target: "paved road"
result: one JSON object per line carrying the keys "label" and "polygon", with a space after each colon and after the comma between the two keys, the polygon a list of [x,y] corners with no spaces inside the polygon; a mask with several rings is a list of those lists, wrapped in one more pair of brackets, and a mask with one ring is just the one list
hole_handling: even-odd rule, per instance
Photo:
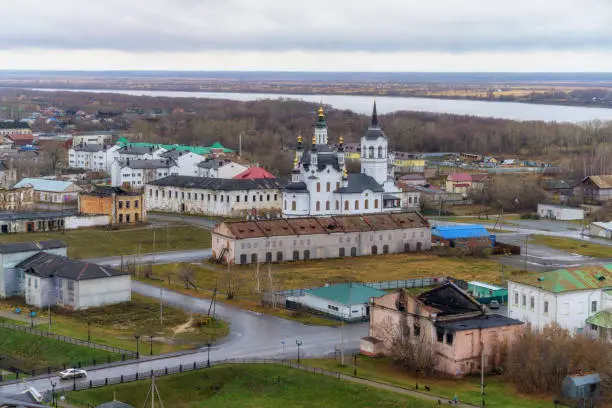
{"label": "paved road", "polygon": [[547,271],[562,268],[572,267],[584,265],[594,265],[612,262],[612,247],[610,250],[610,258],[597,258],[585,256],[579,254],[553,249],[543,245],[538,245],[530,243],[526,244],[525,239],[528,235],[524,233],[505,233],[503,234],[497,234],[497,239],[502,242],[521,246],[521,255],[515,256],[497,256],[494,258],[504,265],[516,268],[524,268],[526,263],[527,269],[539,271]]}
{"label": "paved road", "polygon": [[[231,358],[295,358],[297,354],[296,338],[304,342],[300,349],[300,354],[305,357],[322,357],[332,354],[341,342],[341,333],[344,332],[346,354],[359,349],[359,339],[368,334],[368,323],[359,323],[336,327],[307,326],[297,322],[266,315],[262,315],[223,304],[216,304],[216,315],[230,323],[231,334],[211,349],[211,361],[216,362]],[[191,364],[195,361],[207,361],[207,351],[203,349],[198,352],[186,355],[170,356],[153,359],[144,359],[124,365],[89,370],[89,379],[96,380],[128,374],[184,364]],[[210,304],[209,300],[196,298],[164,290],[162,299],[169,304],[183,308],[189,311],[204,313],[208,311]],[[159,288],[138,282],[132,282],[133,291],[151,297],[159,297]],[[58,382],[58,377],[33,379],[26,383],[40,391],[51,390],[50,380]],[[26,384],[11,384],[0,386],[0,393],[15,394],[23,390]],[[285,344],[283,353],[283,340]]]}
{"label": "paved road", "polygon": [[136,261],[137,264],[148,264],[146,263],[162,264],[178,262],[197,262],[212,257],[212,250],[208,247],[207,249],[175,251],[167,252],[158,252],[154,254],[128,255],[122,257],[120,256],[86,259],[83,261],[114,267],[120,267],[122,260],[127,263]]}

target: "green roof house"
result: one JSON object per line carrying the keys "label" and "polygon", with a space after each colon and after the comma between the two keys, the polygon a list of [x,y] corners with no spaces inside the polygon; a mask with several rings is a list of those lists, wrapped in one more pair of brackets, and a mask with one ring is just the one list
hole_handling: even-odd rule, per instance
{"label": "green roof house", "polygon": [[612,264],[602,264],[568,268],[511,278],[508,284],[508,316],[525,322],[529,322],[534,329],[540,329],[552,323],[556,323],[574,333],[584,333],[594,337],[599,337],[606,341],[612,341]]}
{"label": "green roof house", "polygon": [[350,321],[367,320],[369,317],[369,302],[370,298],[380,297],[387,293],[383,291],[360,283],[339,283],[325,286],[307,291],[301,296],[288,299],[316,312],[322,313],[345,321]]}

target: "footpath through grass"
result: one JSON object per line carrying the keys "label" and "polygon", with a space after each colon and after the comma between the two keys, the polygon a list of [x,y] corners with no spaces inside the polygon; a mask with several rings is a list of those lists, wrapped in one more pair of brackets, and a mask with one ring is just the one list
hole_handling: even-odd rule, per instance
{"label": "footpath through grass", "polygon": [[554,237],[542,235],[532,235],[530,242],[534,244],[543,245],[556,249],[581,255],[599,258],[612,258],[612,246],[610,246],[595,244],[569,238]]}
{"label": "footpath through grass", "polygon": [[[156,383],[165,406],[176,408],[289,408],[297,407],[346,408],[424,408],[437,406],[433,402],[335,379],[331,377],[323,376],[275,365],[252,365],[219,366],[204,370],[157,378]],[[71,404],[86,407],[88,403],[94,406],[116,399],[136,407],[143,406],[150,384],[149,380],[69,393]]]}
{"label": "footpath through grass", "polygon": [[[150,253],[154,249],[159,252],[211,248],[211,232],[207,229],[183,225],[173,226],[156,228],[140,227],[125,229],[111,230],[104,228],[89,228],[56,232],[47,232],[8,234],[0,236],[0,243],[58,239],[68,244],[68,256],[74,258],[94,258],[111,256],[130,255],[139,253]],[[155,246],[153,237],[155,230]]]}
{"label": "footpath through grass", "polygon": [[[132,301],[124,303],[79,311],[71,311],[59,308],[52,308],[52,332],[84,340],[88,339],[88,326],[91,334],[91,341],[128,350],[136,351],[136,342],[135,335],[141,335],[139,348],[141,353],[150,354],[150,336],[153,336],[153,355],[188,349],[194,349],[205,345],[209,339],[213,341],[229,334],[229,327],[227,323],[219,320],[213,320],[208,326],[192,327],[193,317],[182,309],[164,305],[163,310],[163,328],[160,323],[160,306],[157,300],[132,293]],[[38,310],[37,329],[48,331],[48,317],[46,309]],[[0,302],[0,309],[13,310],[17,306],[21,306],[23,310],[30,310],[16,299]]]}
{"label": "footpath through grass", "polygon": [[84,366],[93,364],[94,359],[99,363],[108,361],[109,356],[112,361],[119,361],[121,356],[106,351],[93,349],[58,341],[51,338],[43,337],[28,333],[4,328],[0,328],[0,348],[1,352],[0,367],[6,369],[14,367],[27,372],[44,370],[48,367],[58,369],[65,363],[67,367],[76,366],[79,362]]}
{"label": "footpath through grass", "polygon": [[[502,408],[547,408],[552,406],[553,396],[539,396],[523,395],[519,393],[514,385],[503,381],[503,377],[490,375],[485,377],[486,391],[485,401],[488,406]],[[482,401],[480,383],[480,377],[473,376],[455,380],[436,378],[426,378],[422,376],[418,379],[419,391],[426,392],[423,386],[429,386],[431,395],[438,395],[446,398],[445,403],[457,395],[461,401],[470,404],[480,406]],[[417,382],[416,376],[412,373],[408,373],[396,370],[389,358],[370,358],[360,355],[357,360],[357,375],[362,378],[369,379],[414,390]],[[321,359],[303,360],[303,364],[332,371],[339,371],[348,375],[353,375],[353,361],[349,356],[345,356],[345,366],[340,366],[339,360],[329,359]]]}

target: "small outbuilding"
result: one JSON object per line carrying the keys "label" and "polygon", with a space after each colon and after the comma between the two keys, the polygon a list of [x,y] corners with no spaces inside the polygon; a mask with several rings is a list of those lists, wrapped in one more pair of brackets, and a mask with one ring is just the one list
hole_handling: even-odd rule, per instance
{"label": "small outbuilding", "polygon": [[600,393],[600,381],[601,383],[600,375],[596,373],[592,373],[590,374],[584,374],[570,375],[565,378],[562,383],[563,397],[571,399],[578,399],[583,401],[597,398]]}
{"label": "small outbuilding", "polygon": [[119,401],[111,401],[97,406],[96,408],[134,408],[133,406]]}
{"label": "small outbuilding", "polygon": [[537,211],[540,218],[559,220],[565,221],[572,220],[584,220],[584,210],[581,208],[577,208],[559,205],[545,204],[538,204],[538,209]]}
{"label": "small outbuilding", "polygon": [[342,283],[338,284],[328,285],[307,291],[304,295],[296,297],[292,297],[288,299],[288,304],[300,305],[315,312],[319,312],[346,321],[368,320],[370,312],[369,303],[370,299],[382,296],[387,292],[359,283]]}
{"label": "small outbuilding", "polygon": [[468,292],[477,300],[481,303],[488,303],[492,300],[496,300],[501,303],[507,302],[508,298],[508,292],[507,288],[502,287],[478,281],[472,281],[468,283]]}
{"label": "small outbuilding", "polygon": [[589,236],[604,238],[608,239],[612,239],[612,221],[608,222],[594,222],[589,225]]}
{"label": "small outbuilding", "polygon": [[444,246],[452,248],[470,249],[485,248],[491,248],[494,243],[494,236],[490,234],[484,226],[473,224],[458,224],[456,225],[437,225],[432,228],[431,233],[433,246]]}

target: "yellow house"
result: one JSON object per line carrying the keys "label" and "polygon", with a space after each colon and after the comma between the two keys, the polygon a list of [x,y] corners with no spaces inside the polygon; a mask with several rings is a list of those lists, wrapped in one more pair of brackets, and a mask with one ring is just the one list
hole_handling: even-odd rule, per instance
{"label": "yellow house", "polygon": [[468,191],[472,185],[472,178],[470,174],[466,173],[456,173],[448,175],[446,182],[446,191],[452,193],[458,193],[466,195]]}

